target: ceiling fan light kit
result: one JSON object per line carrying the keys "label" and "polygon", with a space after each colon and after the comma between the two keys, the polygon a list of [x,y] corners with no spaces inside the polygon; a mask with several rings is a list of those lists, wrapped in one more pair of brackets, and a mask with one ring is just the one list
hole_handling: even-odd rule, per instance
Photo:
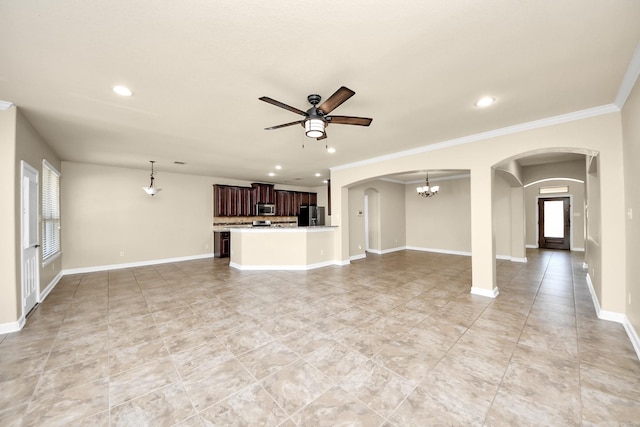
{"label": "ceiling fan light kit", "polygon": [[317,94],[311,94],[307,98],[312,107],[306,111],[301,110],[268,97],[261,97],[260,100],[290,111],[305,117],[304,119],[297,121],[265,128],[265,130],[273,130],[298,124],[304,127],[306,136],[312,138],[319,140],[325,139],[327,135],[325,130],[329,123],[365,126],[369,126],[373,119],[367,118],[348,116],[329,116],[328,114],[355,94],[352,90],[342,86],[322,104],[318,107],[321,100],[321,96]]}
{"label": "ceiling fan light kit", "polygon": [[314,138],[318,138],[324,135],[325,124],[323,120],[317,118],[315,119],[310,118],[305,121],[305,132],[307,137]]}

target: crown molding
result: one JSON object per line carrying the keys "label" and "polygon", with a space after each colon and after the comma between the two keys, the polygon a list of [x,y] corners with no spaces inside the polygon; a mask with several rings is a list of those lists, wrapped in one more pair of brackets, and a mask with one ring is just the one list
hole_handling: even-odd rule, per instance
{"label": "crown molding", "polygon": [[618,108],[622,109],[636,82],[640,74],[640,43],[638,43],[628,67],[624,76],[616,97],[614,103]]}
{"label": "crown molding", "polygon": [[621,111],[616,104],[607,104],[602,106],[587,109],[511,126],[454,139],[427,145],[382,156],[376,157],[342,165],[335,166],[330,168],[331,171],[338,171],[382,162],[423,153],[466,144],[497,137],[555,125],[612,113]]}
{"label": "crown molding", "polygon": [[12,102],[4,101],[0,100],[0,110],[7,110],[13,106],[14,105]]}

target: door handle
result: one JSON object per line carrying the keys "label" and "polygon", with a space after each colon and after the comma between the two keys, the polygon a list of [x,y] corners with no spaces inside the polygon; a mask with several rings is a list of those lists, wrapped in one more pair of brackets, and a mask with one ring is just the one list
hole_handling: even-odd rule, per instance
{"label": "door handle", "polygon": [[39,244],[35,244],[34,247],[34,248],[38,248],[41,246]]}

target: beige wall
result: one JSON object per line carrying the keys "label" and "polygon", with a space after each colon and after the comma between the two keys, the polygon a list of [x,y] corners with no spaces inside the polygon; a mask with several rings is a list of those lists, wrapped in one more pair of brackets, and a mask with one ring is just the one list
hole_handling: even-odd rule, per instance
{"label": "beige wall", "polygon": [[481,294],[495,294],[495,254],[494,209],[491,201],[495,190],[493,167],[506,160],[546,151],[565,151],[585,154],[600,153],[600,184],[608,190],[602,193],[600,210],[602,233],[607,238],[601,242],[601,277],[596,279],[606,283],[601,302],[603,309],[623,313],[625,304],[625,260],[619,256],[619,248],[625,245],[624,212],[624,184],[622,172],[622,135],[620,125],[620,113],[610,108],[603,108],[599,113],[590,117],[581,116],[575,119],[542,127],[524,126],[500,134],[495,132],[479,141],[468,143],[446,143],[430,147],[424,151],[413,150],[405,154],[401,153],[332,169],[332,202],[334,213],[332,224],[341,226],[340,238],[336,243],[336,254],[341,260],[348,259],[349,249],[350,225],[345,225],[350,209],[344,189],[363,181],[390,174],[416,170],[433,169],[469,169],[471,176],[471,226],[473,291],[477,288]]}
{"label": "beige wall", "polygon": [[63,162],[64,190],[62,197],[62,208],[65,213],[63,227],[65,234],[63,245],[64,258],[63,265],[65,269],[83,268],[212,254],[212,178],[161,172],[156,173],[156,184],[163,190],[155,197],[148,196],[142,189],[148,182],[149,171],[120,168],[68,162]]}
{"label": "beige wall", "polygon": [[640,279],[638,273],[637,264],[640,259],[640,191],[637,186],[640,181],[640,81],[636,81],[635,86],[624,107],[622,115],[624,169],[624,177],[627,184],[625,193],[626,233],[627,237],[625,250],[627,263],[626,290],[626,297],[625,306],[627,315],[636,332],[640,334]]}
{"label": "beige wall", "polygon": [[349,258],[359,257],[365,255],[365,193],[368,197],[369,229],[369,242],[370,250],[377,253],[382,253],[406,246],[405,205],[404,184],[380,180],[373,180],[355,185],[348,189],[349,209],[348,215],[349,221]]}
{"label": "beige wall", "polygon": [[414,249],[450,252],[470,253],[471,249],[470,220],[470,181],[468,176],[454,179],[431,181],[432,185],[440,185],[439,195],[430,198],[426,198],[416,195],[417,184],[410,184],[405,186],[406,209],[406,234],[407,246]]}
{"label": "beige wall", "polygon": [[[18,108],[13,107],[0,112],[0,187],[3,202],[0,208],[0,223],[3,230],[0,249],[0,325],[18,322],[23,316],[21,302],[21,259],[20,230],[21,164],[23,160],[39,172],[41,183],[42,169],[42,160],[45,159],[57,168],[61,167],[59,159],[26,119]],[[61,270],[61,257],[41,268],[39,288],[41,292],[57,277]]]}
{"label": "beige wall", "polygon": [[13,322],[17,321],[21,314],[20,302],[19,271],[16,267],[20,261],[17,251],[17,246],[19,239],[20,225],[18,221],[16,212],[19,205],[16,193],[18,192],[16,169],[16,124],[17,108],[11,108],[7,110],[0,110],[0,194],[2,202],[0,208],[0,324]]}
{"label": "beige wall", "polygon": [[512,240],[512,226],[511,228],[512,217],[511,186],[501,173],[496,173],[494,180],[493,209],[493,222],[495,238],[495,248],[496,256],[500,258],[511,258]]}
{"label": "beige wall", "polygon": [[[63,241],[64,269],[85,269],[188,257],[212,256],[213,250],[212,220],[213,216],[213,184],[249,186],[251,182],[213,177],[164,172],[156,167],[155,184],[163,190],[156,196],[150,197],[141,189],[148,184],[149,170],[112,167],[70,162],[63,162],[64,190],[62,196],[62,208],[65,213],[63,227],[65,239]],[[277,188],[301,191],[302,187],[278,186]],[[326,193],[318,195],[326,198]]]}

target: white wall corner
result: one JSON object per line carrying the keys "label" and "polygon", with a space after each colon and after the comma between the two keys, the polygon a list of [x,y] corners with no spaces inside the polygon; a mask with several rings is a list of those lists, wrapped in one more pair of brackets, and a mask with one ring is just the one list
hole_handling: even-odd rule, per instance
{"label": "white wall corner", "polygon": [[22,315],[18,321],[0,324],[0,334],[4,334],[9,333],[20,331],[23,327],[25,323],[25,317],[23,316]]}
{"label": "white wall corner", "polygon": [[499,293],[499,289],[496,287],[493,288],[493,290],[483,289],[485,288],[472,287],[470,293],[475,295],[492,298],[496,298],[497,297]]}

